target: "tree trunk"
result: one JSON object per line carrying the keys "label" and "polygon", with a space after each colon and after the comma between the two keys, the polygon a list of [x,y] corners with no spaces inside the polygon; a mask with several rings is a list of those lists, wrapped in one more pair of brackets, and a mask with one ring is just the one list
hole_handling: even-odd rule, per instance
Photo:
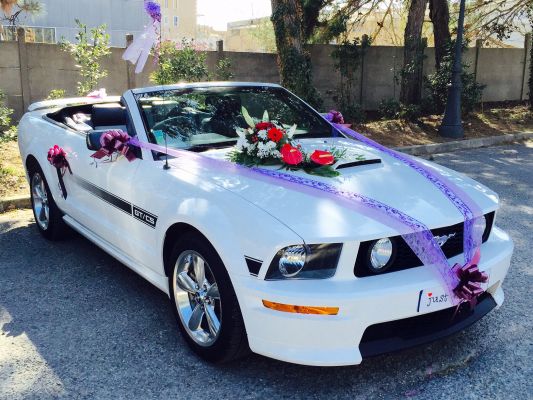
{"label": "tree trunk", "polygon": [[426,5],[428,0],[411,0],[404,36],[404,60],[403,64],[400,97],[401,102],[405,104],[419,104],[421,99],[421,71],[423,62],[422,27],[424,20]]}
{"label": "tree trunk", "polygon": [[436,70],[440,69],[441,62],[445,54],[451,38],[449,27],[449,11],[448,0],[429,0],[430,18],[433,25],[435,48],[435,60]]}
{"label": "tree trunk", "polygon": [[305,47],[305,38],[303,10],[301,0],[271,0],[272,6],[272,14],[271,18],[274,28],[278,58],[278,63],[281,80],[281,84],[308,102],[315,107],[319,107],[321,103],[318,93],[312,84],[312,80],[311,63],[309,54]]}

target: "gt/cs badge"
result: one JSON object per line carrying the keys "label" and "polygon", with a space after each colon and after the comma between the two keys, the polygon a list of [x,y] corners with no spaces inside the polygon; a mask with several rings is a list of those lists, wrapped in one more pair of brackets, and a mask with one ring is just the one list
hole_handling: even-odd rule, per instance
{"label": "gt/cs badge", "polygon": [[150,226],[153,228],[155,228],[157,221],[157,216],[154,215],[144,210],[137,207],[138,206],[133,206],[133,217]]}

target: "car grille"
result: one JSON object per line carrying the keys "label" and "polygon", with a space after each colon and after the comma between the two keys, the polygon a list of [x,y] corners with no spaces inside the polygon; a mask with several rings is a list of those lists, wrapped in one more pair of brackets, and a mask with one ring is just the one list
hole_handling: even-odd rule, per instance
{"label": "car grille", "polygon": [[[396,251],[389,266],[382,274],[421,266],[423,263],[410,248],[400,235],[390,239],[395,243]],[[463,234],[464,224],[461,223],[450,226],[431,230],[434,236],[441,236],[455,234],[454,236],[450,237],[442,247],[442,249],[447,258],[453,257],[463,253]],[[363,277],[377,275],[369,268],[370,250],[376,240],[361,242],[355,265],[354,272],[356,277]],[[482,239],[483,242],[487,241],[492,228],[495,213],[492,212],[485,215],[486,221],[486,227]]]}

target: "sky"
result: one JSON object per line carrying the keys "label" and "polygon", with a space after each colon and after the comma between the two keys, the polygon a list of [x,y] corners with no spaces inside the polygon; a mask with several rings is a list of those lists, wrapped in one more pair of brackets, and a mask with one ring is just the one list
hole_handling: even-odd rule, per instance
{"label": "sky", "polygon": [[226,30],[227,24],[229,22],[246,19],[268,16],[271,14],[271,4],[270,0],[198,0],[197,5],[198,19],[198,23],[202,25],[208,25],[213,27],[217,30]]}

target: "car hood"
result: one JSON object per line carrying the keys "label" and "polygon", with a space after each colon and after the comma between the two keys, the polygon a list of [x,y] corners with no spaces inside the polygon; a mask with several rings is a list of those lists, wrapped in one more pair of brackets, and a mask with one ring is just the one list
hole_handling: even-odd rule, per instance
{"label": "car hood", "polygon": [[[286,171],[287,173],[325,182],[339,189],[357,193],[374,199],[400,210],[422,222],[432,229],[456,224],[463,220],[462,216],[452,203],[429,181],[411,168],[386,154],[355,141],[343,138],[329,138],[327,139],[306,139],[299,141],[305,151],[311,152],[315,149],[346,149],[346,155],[336,166],[362,158],[380,162],[373,164],[359,165],[338,169],[341,175],[335,178],[328,178],[309,175],[302,171]],[[320,191],[301,191],[290,189],[271,180],[265,180],[261,176],[235,175],[222,170],[204,172],[209,176],[202,177],[211,180],[261,208],[288,226],[308,243],[324,241],[360,241],[398,234],[395,230],[329,197],[325,197]],[[477,182],[463,175],[425,160],[419,159],[424,164],[441,172],[467,193],[480,207],[486,213],[495,210],[498,205],[498,198],[495,193]],[[226,159],[229,149],[220,149],[201,153],[206,156],[218,159]],[[257,225],[257,229],[261,229],[261,221],[249,221]],[[264,167],[275,170],[280,167]]]}

